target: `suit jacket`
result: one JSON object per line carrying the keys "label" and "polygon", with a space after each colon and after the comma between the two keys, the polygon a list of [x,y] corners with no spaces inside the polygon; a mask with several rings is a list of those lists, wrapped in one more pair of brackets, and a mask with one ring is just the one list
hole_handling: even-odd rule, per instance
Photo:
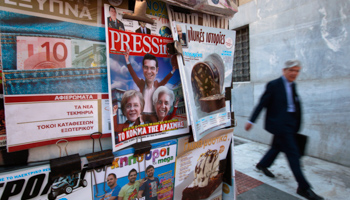
{"label": "suit jacket", "polygon": [[108,27],[120,30],[125,31],[124,25],[121,21],[120,22],[117,18],[116,21],[113,21],[111,17],[108,17],[107,19]]}
{"label": "suit jacket", "polygon": [[294,95],[293,95],[296,112],[295,114],[297,121],[296,125],[295,130],[291,130],[288,124],[289,120],[287,110],[288,103],[287,102],[287,95],[284,83],[282,77],[279,78],[271,81],[267,84],[266,89],[261,98],[257,106],[256,106],[250,119],[250,121],[254,123],[259,115],[263,108],[266,108],[265,125],[265,129],[269,132],[273,134],[277,134],[285,132],[289,132],[289,131],[294,133],[298,131],[300,127],[301,121],[301,103],[297,95],[295,83],[293,83],[293,91]]}
{"label": "suit jacket", "polygon": [[[150,29],[146,27],[146,32],[147,34],[151,34],[151,30]],[[142,33],[141,28],[141,27],[135,30],[137,31],[134,32],[138,33]]]}
{"label": "suit jacket", "polygon": [[187,44],[186,38],[186,34],[184,33],[180,33],[182,34],[182,38],[181,40],[179,36],[178,35],[178,39],[182,45],[182,46],[186,46]]}

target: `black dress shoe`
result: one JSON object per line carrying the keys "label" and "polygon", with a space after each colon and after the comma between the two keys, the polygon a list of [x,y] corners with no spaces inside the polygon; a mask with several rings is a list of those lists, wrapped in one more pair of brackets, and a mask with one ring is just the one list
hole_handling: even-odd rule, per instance
{"label": "black dress shoe", "polygon": [[262,170],[265,175],[269,177],[273,178],[276,176],[274,174],[265,167],[261,167],[258,163],[256,166],[256,167],[258,170]]}
{"label": "black dress shoe", "polygon": [[298,194],[310,200],[324,200],[324,198],[320,196],[319,196],[316,194],[310,189],[302,189],[298,188],[297,190],[297,194]]}

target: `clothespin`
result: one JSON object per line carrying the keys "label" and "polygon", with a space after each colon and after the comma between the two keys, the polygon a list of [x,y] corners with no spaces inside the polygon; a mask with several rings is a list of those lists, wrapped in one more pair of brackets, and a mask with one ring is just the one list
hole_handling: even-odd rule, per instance
{"label": "clothespin", "polygon": [[154,20],[150,18],[147,16],[146,15],[147,1],[145,0],[136,0],[135,2],[134,13],[132,14],[127,13],[123,15],[123,18],[126,19],[136,20],[139,21],[151,24],[154,24]]}
{"label": "clothespin", "polygon": [[[182,46],[180,42],[179,41],[175,41],[171,43],[168,43],[167,46],[167,52],[172,55],[181,55],[184,67],[185,65],[184,59],[183,55]],[[175,57],[176,59],[176,56]]]}

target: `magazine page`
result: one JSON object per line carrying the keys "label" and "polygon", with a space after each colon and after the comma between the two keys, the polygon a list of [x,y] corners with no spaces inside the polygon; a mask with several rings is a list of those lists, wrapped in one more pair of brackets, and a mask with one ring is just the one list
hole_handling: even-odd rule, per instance
{"label": "magazine page", "polygon": [[68,200],[85,199],[92,199],[91,177],[91,173],[83,169],[82,171],[74,174],[63,177],[61,177],[49,182],[50,164],[43,164],[43,165],[28,167],[16,170],[4,172],[0,172],[0,199],[4,200],[11,199],[21,199],[44,200],[64,199]]}
{"label": "magazine page", "polygon": [[168,21],[157,17],[149,15],[156,22],[152,25],[132,20],[124,19],[121,15],[130,12],[105,4],[106,27],[109,98],[111,107],[112,130],[113,152],[131,145],[135,143],[137,134],[144,141],[167,137],[185,133],[188,133],[188,128],[184,98],[180,76],[176,59],[167,53],[167,44],[173,42]]}
{"label": "magazine page", "polygon": [[[105,37],[105,32],[100,22],[101,12],[101,4],[97,1],[74,1],[64,0],[54,3],[47,1],[38,3],[33,1],[22,3],[7,1],[3,2],[0,7],[1,29],[1,47],[3,82],[3,90],[6,125],[7,148],[9,152],[53,144],[63,138],[72,141],[90,139],[90,134],[94,132],[102,132],[104,137],[109,137],[111,133],[108,94]],[[2,134],[0,140],[4,142]]]}
{"label": "magazine page", "polygon": [[233,61],[234,55],[235,32],[227,30],[174,22],[172,26],[175,37],[182,45],[184,64],[180,62],[180,71],[181,77],[184,81],[184,88],[187,96],[186,99],[192,126],[194,140],[197,141],[207,134],[215,130],[231,125],[230,102],[225,100],[225,87],[231,87]]}
{"label": "magazine page", "polygon": [[114,152],[115,159],[111,166],[104,170],[95,171],[95,174],[92,179],[93,186],[94,200],[113,198],[114,197],[132,200],[136,199],[141,200],[156,199],[169,200],[173,199],[175,160],[177,148],[177,140],[167,140],[157,143],[152,143],[152,147],[149,153],[138,157],[133,157],[134,149],[130,148]]}
{"label": "magazine page", "polygon": [[228,149],[230,143],[233,135],[233,129],[222,129],[211,133],[198,141],[189,142],[189,135],[178,139],[178,152],[176,160],[175,182],[174,197],[176,199],[188,200],[195,199],[208,199],[206,200],[222,199],[222,190],[223,176]]}

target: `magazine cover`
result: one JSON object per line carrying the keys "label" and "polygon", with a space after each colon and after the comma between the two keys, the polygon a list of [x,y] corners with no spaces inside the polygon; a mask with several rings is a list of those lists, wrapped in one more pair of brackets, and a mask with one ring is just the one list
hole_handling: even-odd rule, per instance
{"label": "magazine cover", "polygon": [[91,173],[84,170],[78,173],[63,177],[59,177],[51,182],[49,180],[50,166],[48,163],[43,165],[28,167],[21,169],[10,171],[0,173],[0,199],[5,200],[27,199],[38,200],[47,200],[63,199],[67,200],[86,199],[92,199],[91,181]]}
{"label": "magazine cover", "polygon": [[111,108],[112,130],[113,151],[132,145],[136,142],[136,136],[140,135],[144,141],[187,133],[188,131],[186,112],[181,81],[176,58],[168,54],[166,44],[173,42],[168,21],[157,17],[149,15],[156,22],[152,25],[132,20],[123,19],[121,15],[130,12],[105,4],[106,29],[109,95]]}
{"label": "magazine cover", "polygon": [[133,157],[134,149],[130,148],[114,152],[115,159],[111,166],[104,170],[95,171],[95,174],[92,178],[94,200],[114,198],[128,200],[132,200],[136,199],[141,200],[151,200],[155,199],[162,200],[172,200],[173,198],[175,162],[177,147],[177,140],[174,139],[152,144],[152,147],[149,153],[138,157]]}
{"label": "magazine cover", "polygon": [[[76,1],[64,0],[57,3],[28,1],[24,3],[5,1],[0,5],[1,31],[1,47],[4,103],[6,124],[7,150],[11,152],[46,145],[53,144],[58,140],[63,138],[71,141],[89,139],[92,132],[102,132],[106,138],[111,136],[109,107],[108,103],[107,64],[106,58],[105,31],[100,23],[101,5],[98,1]],[[0,139],[4,144],[3,134]]]}
{"label": "magazine cover", "polygon": [[180,73],[184,85],[183,87],[186,92],[186,99],[192,126],[194,140],[197,141],[207,134],[215,130],[231,125],[230,106],[229,101],[225,101],[225,87],[231,87],[233,61],[234,55],[235,32],[227,30],[173,22],[173,29],[175,37],[182,45],[184,65],[180,62]]}
{"label": "magazine cover", "polygon": [[225,170],[225,163],[229,147],[233,134],[233,129],[224,129],[215,131],[204,137],[198,141],[189,142],[189,136],[183,137],[178,139],[178,152],[176,160],[175,181],[174,198],[178,200],[190,200],[195,199],[218,200],[222,199],[222,194],[223,174]]}

